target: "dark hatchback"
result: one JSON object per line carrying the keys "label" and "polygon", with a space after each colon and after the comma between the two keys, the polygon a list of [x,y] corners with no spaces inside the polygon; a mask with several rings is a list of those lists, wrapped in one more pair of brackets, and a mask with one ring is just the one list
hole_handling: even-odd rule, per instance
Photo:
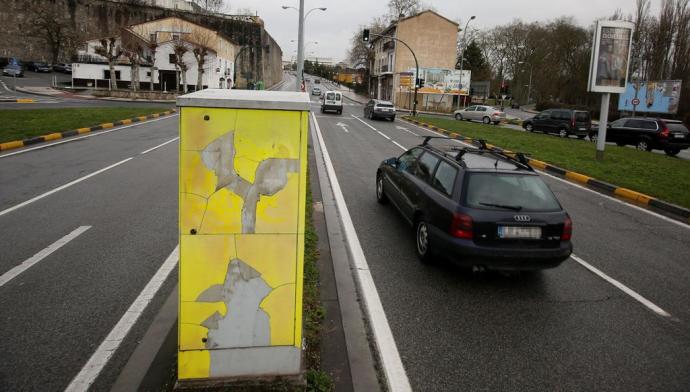
{"label": "dark hatchback", "polygon": [[399,157],[383,161],[376,173],[376,196],[380,203],[392,202],[415,230],[417,256],[424,262],[430,262],[436,257],[443,257],[461,265],[482,269],[505,270],[536,270],[556,267],[569,257],[572,251],[572,221],[552,192],[520,155],[520,159],[482,148],[437,147],[429,145],[427,138],[423,144],[407,151]]}
{"label": "dark hatchback", "polygon": [[624,118],[611,122],[607,127],[606,141],[614,142],[620,146],[629,145],[635,146],[638,150],[649,151],[656,149],[663,150],[668,156],[675,156],[682,150],[690,148],[690,131],[681,121],[649,118]]}

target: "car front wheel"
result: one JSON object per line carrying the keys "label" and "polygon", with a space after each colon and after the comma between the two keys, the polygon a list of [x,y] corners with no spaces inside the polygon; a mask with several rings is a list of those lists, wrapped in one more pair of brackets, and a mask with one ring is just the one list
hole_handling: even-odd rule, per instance
{"label": "car front wheel", "polygon": [[388,200],[383,188],[383,174],[379,173],[377,176],[376,181],[376,194],[378,203],[383,204],[387,204]]}
{"label": "car front wheel", "polygon": [[463,120],[463,118],[462,114],[458,113],[456,114],[455,115],[455,119],[459,121]]}
{"label": "car front wheel", "polygon": [[525,125],[525,129],[529,132],[534,132],[534,128],[532,124],[530,123],[529,123]]}
{"label": "car front wheel", "polygon": [[425,264],[430,264],[432,261],[432,256],[431,247],[429,239],[429,228],[427,224],[423,219],[418,219],[416,226],[416,247],[415,247],[417,255],[421,262]]}
{"label": "car front wheel", "polygon": [[642,138],[636,143],[636,148],[641,151],[646,151],[648,152],[652,150],[651,143],[651,141],[647,138]]}

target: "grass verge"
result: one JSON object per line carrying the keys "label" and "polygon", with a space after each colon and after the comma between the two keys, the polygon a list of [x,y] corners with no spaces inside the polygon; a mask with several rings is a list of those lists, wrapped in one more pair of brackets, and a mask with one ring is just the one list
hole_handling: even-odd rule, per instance
{"label": "grass verge", "polygon": [[318,240],[313,221],[313,200],[309,183],[307,180],[305,232],[304,272],[303,310],[304,314],[304,330],[306,342],[306,368],[307,392],[330,392],[335,388],[329,375],[320,369],[320,351],[321,327],[325,312],[320,300],[319,289],[319,272],[317,264],[319,253],[317,248]]}
{"label": "grass verge", "polygon": [[667,156],[662,154],[644,152],[627,147],[620,147],[613,145],[606,145],[605,158],[602,162],[595,159],[596,147],[594,143],[575,139],[564,139],[539,133],[530,133],[501,127],[419,115],[418,120],[471,138],[484,139],[489,143],[509,150],[527,153],[530,157],[622,187],[631,189],[690,209],[690,165],[690,161]]}
{"label": "grass verge", "polygon": [[99,108],[66,108],[44,109],[12,110],[0,110],[0,142],[19,140],[52,133],[97,125],[150,114],[163,112],[170,109],[165,107],[101,107]]}

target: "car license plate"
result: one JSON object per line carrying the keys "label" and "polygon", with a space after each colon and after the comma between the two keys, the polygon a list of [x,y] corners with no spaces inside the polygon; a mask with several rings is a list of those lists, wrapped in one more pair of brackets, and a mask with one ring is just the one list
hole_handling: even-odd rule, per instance
{"label": "car license plate", "polygon": [[498,226],[498,238],[515,239],[541,239],[541,227],[525,227],[503,226]]}
{"label": "car license plate", "polygon": [[685,135],[681,134],[674,134],[674,137],[677,138],[684,138]]}
{"label": "car license plate", "polygon": [[586,130],[586,128],[582,127],[578,129],[582,131]]}

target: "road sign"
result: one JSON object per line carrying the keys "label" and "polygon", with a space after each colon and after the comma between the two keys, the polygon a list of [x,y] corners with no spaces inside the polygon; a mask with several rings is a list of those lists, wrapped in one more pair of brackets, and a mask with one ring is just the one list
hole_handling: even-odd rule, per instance
{"label": "road sign", "polygon": [[640,104],[640,99],[638,98],[634,98],[631,103],[632,103],[632,105],[636,106]]}

